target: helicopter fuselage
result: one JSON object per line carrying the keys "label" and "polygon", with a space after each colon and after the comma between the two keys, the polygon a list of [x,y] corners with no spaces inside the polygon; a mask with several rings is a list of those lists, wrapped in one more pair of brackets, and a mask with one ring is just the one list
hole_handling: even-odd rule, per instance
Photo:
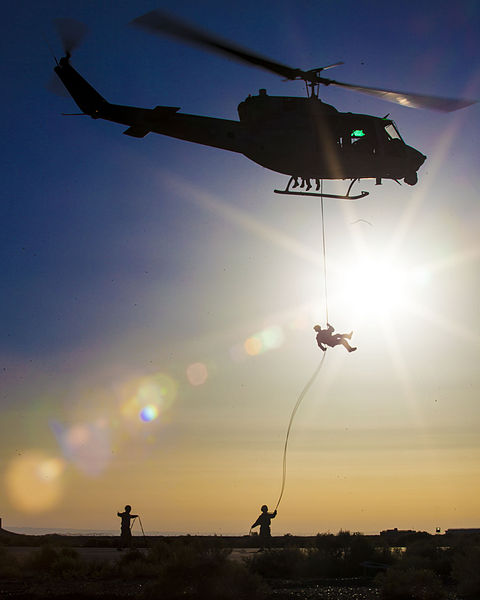
{"label": "helicopter fuselage", "polygon": [[260,95],[245,99],[238,107],[240,119],[248,133],[248,147],[244,153],[250,159],[274,171],[307,179],[346,179],[375,178],[400,179],[405,177],[413,182],[417,170],[427,157],[404,143],[393,121],[364,114],[343,113],[313,96],[309,98],[287,97],[269,97],[264,90],[260,90]]}
{"label": "helicopter fuselage", "polygon": [[415,149],[405,144],[392,121],[364,114],[343,113],[313,96],[308,98],[268,96],[262,89],[258,96],[250,96],[238,106],[239,121],[184,114],[176,107],[158,106],[152,110],[109,103],[69,64],[69,57],[60,59],[55,71],[81,110],[95,119],[100,118],[129,126],[123,133],[140,139],[151,132],[244,154],[247,158],[268,169],[297,178],[308,179],[356,179],[365,178],[405,180],[409,184],[416,184],[418,171],[426,157]]}

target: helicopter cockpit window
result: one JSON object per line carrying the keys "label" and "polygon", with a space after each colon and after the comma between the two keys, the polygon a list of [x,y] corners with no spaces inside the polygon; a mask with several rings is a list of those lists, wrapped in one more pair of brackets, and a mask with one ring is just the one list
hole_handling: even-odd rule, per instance
{"label": "helicopter cockpit window", "polygon": [[390,122],[385,126],[385,130],[387,134],[389,140],[393,140],[397,139],[401,140],[401,137],[395,126],[392,122]]}

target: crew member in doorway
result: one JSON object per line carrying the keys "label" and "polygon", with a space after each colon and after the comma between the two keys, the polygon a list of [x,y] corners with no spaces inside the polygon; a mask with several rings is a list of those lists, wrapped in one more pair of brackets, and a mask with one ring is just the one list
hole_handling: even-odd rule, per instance
{"label": "crew member in doorway", "polygon": [[318,345],[322,351],[326,351],[326,346],[333,347],[342,344],[350,353],[358,349],[350,345],[347,340],[351,339],[353,332],[346,334],[333,334],[334,328],[327,322],[327,329],[323,329],[318,325],[314,326],[314,330],[317,332],[316,339]]}

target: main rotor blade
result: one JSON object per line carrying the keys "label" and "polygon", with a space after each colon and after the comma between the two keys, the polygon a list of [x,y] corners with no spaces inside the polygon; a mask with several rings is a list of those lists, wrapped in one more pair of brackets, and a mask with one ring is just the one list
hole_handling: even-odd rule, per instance
{"label": "main rotor blade", "polygon": [[382,98],[384,100],[413,108],[431,109],[443,112],[450,112],[464,108],[478,102],[477,100],[459,99],[445,98],[406,92],[359,86],[321,78],[321,82],[327,85],[335,85],[363,93]]}
{"label": "main rotor blade", "polygon": [[339,66],[343,65],[345,63],[342,61],[338,61],[338,62],[322,67],[316,69],[312,69],[309,71],[320,71],[325,70]]}
{"label": "main rotor blade", "polygon": [[236,59],[262,68],[290,80],[301,79],[314,85],[321,83],[325,85],[334,85],[378,97],[391,102],[414,108],[426,108],[445,112],[449,112],[463,108],[477,102],[473,100],[442,98],[424,95],[355,85],[336,81],[321,77],[320,72],[326,69],[342,64],[341,62],[319,68],[306,71],[278,63],[197,28],[158,10],[153,10],[133,20],[131,24],[138,26],[154,34],[166,34],[183,40],[230,56]]}
{"label": "main rotor blade", "polygon": [[84,23],[68,18],[56,18],[54,21],[56,27],[64,49],[65,53],[70,55],[80,44],[88,31],[88,27]]}
{"label": "main rotor blade", "polygon": [[228,55],[244,62],[258,66],[288,79],[295,79],[304,72],[299,69],[295,69],[269,59],[238,46],[183,22],[158,10],[153,10],[133,20],[131,23],[144,29],[154,34],[167,34],[195,44],[203,46]]}

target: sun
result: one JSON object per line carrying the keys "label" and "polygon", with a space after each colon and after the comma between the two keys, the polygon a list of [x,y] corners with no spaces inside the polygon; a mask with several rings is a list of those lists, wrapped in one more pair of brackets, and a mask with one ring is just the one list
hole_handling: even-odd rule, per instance
{"label": "sun", "polygon": [[396,260],[386,257],[364,257],[360,259],[337,275],[338,285],[336,292],[336,301],[344,305],[344,309],[350,314],[354,314],[356,318],[381,319],[398,316],[407,311],[416,302],[420,288],[428,281],[428,274],[417,268],[412,268],[401,264]]}

